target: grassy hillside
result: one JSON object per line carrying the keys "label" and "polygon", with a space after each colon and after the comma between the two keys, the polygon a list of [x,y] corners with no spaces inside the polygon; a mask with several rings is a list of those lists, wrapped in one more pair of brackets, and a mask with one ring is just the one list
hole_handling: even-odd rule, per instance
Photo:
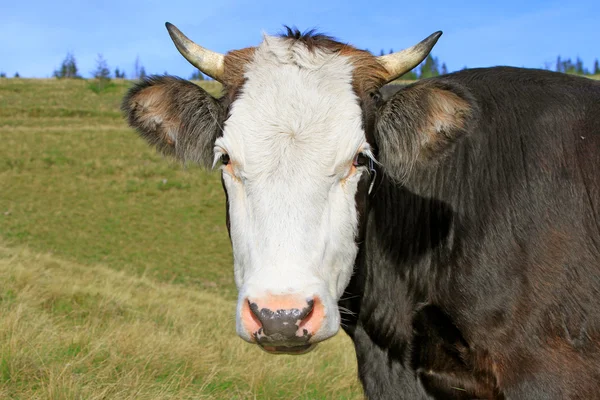
{"label": "grassy hillside", "polygon": [[[0,266],[0,398],[41,399],[75,399],[332,398],[361,398],[362,393],[356,378],[354,350],[348,338],[341,334],[304,357],[272,356],[244,343],[234,332],[235,289],[233,284],[230,247],[224,223],[224,199],[218,175],[169,162],[147,147],[123,122],[119,109],[120,100],[130,83],[121,81],[98,95],[83,81],[0,79]],[[214,94],[219,88],[213,83],[209,83]]]}
{"label": "grassy hillside", "polygon": [[125,125],[119,107],[122,97],[130,83],[120,82],[106,92],[98,95],[88,88],[89,83],[82,80],[26,80],[0,79],[0,128],[4,145],[0,147],[0,169],[3,191],[0,201],[0,233],[8,244],[26,244],[35,251],[51,252],[70,260],[87,263],[101,262],[113,268],[144,274],[163,281],[182,282],[201,288],[214,288],[232,299],[233,294],[230,247],[224,222],[224,197],[217,173],[206,173],[192,166],[187,169],[156,154]]}

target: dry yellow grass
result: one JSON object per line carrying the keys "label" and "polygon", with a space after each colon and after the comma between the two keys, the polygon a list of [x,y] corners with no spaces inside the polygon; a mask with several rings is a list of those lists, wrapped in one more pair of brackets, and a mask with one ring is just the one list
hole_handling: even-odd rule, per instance
{"label": "dry yellow grass", "polygon": [[62,260],[52,255],[36,254],[23,248],[0,247],[0,386],[0,398],[46,399],[171,399],[276,398],[361,398],[361,390],[356,379],[347,379],[355,373],[355,358],[346,336],[340,335],[323,344],[313,352],[301,357],[269,355],[243,342],[235,336],[233,319],[235,303],[209,293],[129,275],[101,265],[86,266]]}

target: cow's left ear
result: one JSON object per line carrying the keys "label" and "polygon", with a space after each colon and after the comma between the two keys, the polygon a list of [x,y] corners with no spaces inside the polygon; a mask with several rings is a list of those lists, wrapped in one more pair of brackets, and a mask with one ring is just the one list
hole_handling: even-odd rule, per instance
{"label": "cow's left ear", "polygon": [[464,87],[440,78],[416,83],[400,90],[378,109],[375,133],[375,137],[379,151],[378,158],[388,174],[394,179],[401,181],[417,166],[436,161],[450,152],[455,144],[472,125],[478,113],[476,102]]}
{"label": "cow's left ear", "polygon": [[198,163],[208,168],[212,166],[214,155],[213,147],[216,139],[220,135],[223,118],[223,107],[220,102],[194,83],[178,78],[170,76],[152,76],[139,83],[128,92],[123,101],[122,107],[130,126],[136,129],[147,142],[165,155],[171,156],[181,161]]}

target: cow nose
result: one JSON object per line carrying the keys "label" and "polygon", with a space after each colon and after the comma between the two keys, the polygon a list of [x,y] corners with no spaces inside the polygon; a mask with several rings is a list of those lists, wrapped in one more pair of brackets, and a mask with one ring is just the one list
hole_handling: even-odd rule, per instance
{"label": "cow nose", "polygon": [[248,299],[248,305],[246,318],[251,318],[253,323],[246,325],[258,343],[264,346],[293,346],[306,344],[319,327],[323,318],[322,306],[318,298],[307,300],[299,300],[286,296],[270,296],[265,299]]}

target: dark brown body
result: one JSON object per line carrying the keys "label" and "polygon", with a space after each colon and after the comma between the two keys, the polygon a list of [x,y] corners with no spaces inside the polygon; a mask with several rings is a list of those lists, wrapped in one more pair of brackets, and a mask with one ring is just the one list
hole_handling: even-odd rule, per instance
{"label": "dark brown body", "polygon": [[[600,399],[600,85],[594,81],[543,71],[504,68],[466,71],[422,82],[402,89],[379,106],[375,135],[385,175],[371,196],[365,236],[353,278],[342,305],[358,315],[347,330],[355,342],[361,379],[369,399],[429,398],[442,399]],[[431,113],[435,107],[423,100],[425,88],[440,88],[456,93],[469,104],[469,114],[447,131],[439,143],[424,146],[418,129],[412,130],[421,113]],[[382,118],[392,111],[397,116],[394,120]],[[404,152],[389,151],[399,146]]]}

